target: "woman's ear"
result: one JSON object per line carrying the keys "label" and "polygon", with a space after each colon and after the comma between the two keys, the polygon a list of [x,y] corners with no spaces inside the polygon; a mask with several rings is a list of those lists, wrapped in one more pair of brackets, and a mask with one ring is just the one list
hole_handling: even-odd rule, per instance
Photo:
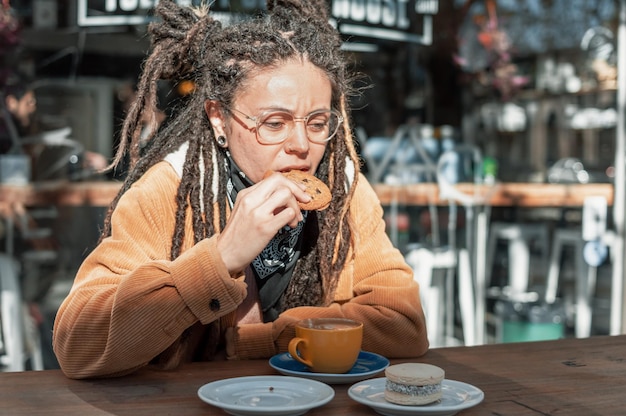
{"label": "woman's ear", "polygon": [[226,122],[223,110],[221,105],[218,101],[214,100],[205,100],[204,107],[205,111],[213,129],[214,137],[225,136],[225,130]]}

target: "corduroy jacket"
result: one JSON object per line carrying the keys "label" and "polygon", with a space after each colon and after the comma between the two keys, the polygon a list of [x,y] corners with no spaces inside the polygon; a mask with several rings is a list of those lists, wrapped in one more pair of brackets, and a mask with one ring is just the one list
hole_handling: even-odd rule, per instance
{"label": "corduroy jacket", "polygon": [[[173,261],[169,261],[176,206],[175,197],[180,178],[170,163],[163,161],[154,166],[122,196],[112,217],[111,236],[104,239],[88,256],[79,269],[70,292],[58,310],[53,331],[53,346],[62,370],[69,378],[110,377],[128,374],[150,363],[177,344],[178,361],[192,361],[208,325],[217,321],[227,359],[249,359],[266,358],[287,350],[287,344],[294,335],[294,322],[309,317],[345,317],[364,322],[363,349],[391,358],[421,356],[429,348],[423,311],[419,297],[419,288],[401,253],[394,247],[386,234],[382,208],[376,194],[364,176],[360,176],[350,206],[350,219],[354,229],[354,242],[337,286],[334,303],[327,307],[298,307],[285,311],[273,322],[237,326],[235,322],[236,309],[246,296],[247,287],[243,275],[230,276],[216,248],[216,235],[194,244],[191,221],[187,222],[182,254]],[[183,334],[187,342],[181,342]]]}

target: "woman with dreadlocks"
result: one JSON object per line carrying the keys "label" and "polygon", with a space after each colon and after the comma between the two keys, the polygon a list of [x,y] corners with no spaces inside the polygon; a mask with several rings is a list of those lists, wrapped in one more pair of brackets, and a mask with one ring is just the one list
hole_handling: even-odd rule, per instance
{"label": "woman with dreadlocks", "polygon": [[[52,340],[63,372],[70,378],[103,377],[125,375],[149,364],[170,370],[183,361],[268,358],[286,350],[298,320],[310,317],[345,317],[364,322],[363,349],[391,357],[418,357],[429,348],[417,285],[410,269],[385,234],[382,208],[372,188],[360,173],[350,130],[346,96],[350,91],[338,33],[329,23],[325,0],[268,0],[266,15],[224,27],[204,7],[188,8],[163,0],[155,8],[160,19],[151,24],[152,52],[145,62],[136,97],[124,123],[122,141],[112,167],[129,148],[132,167],[105,220],[101,241],[80,267],[71,290],[58,312]],[[142,116],[155,107],[157,80],[192,80],[196,87],[153,138],[142,156],[138,151]],[[303,211],[298,206],[311,200],[303,188],[279,173],[294,170],[314,174],[329,186],[333,199],[323,211]]]}

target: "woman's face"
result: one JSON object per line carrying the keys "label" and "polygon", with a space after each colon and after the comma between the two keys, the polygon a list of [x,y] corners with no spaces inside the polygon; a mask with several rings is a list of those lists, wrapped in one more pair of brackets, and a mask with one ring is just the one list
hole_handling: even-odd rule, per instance
{"label": "woman's face", "polygon": [[293,60],[276,68],[260,71],[254,74],[236,96],[232,105],[234,110],[228,120],[220,116],[216,118],[210,116],[216,135],[224,135],[227,139],[227,145],[233,159],[242,171],[255,183],[261,180],[268,170],[276,171],[301,170],[312,174],[316,171],[325,151],[326,143],[314,143],[308,140],[304,122],[295,122],[295,127],[284,142],[277,144],[262,144],[257,140],[255,122],[245,117],[242,113],[254,118],[265,112],[277,110],[290,113],[296,118],[304,117],[314,111],[331,109],[331,84],[324,72],[309,62]]}

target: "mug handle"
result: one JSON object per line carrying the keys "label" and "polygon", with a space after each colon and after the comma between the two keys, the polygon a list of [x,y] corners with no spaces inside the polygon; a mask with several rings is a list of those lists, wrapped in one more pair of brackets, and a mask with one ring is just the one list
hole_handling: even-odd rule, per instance
{"label": "mug handle", "polygon": [[301,357],[298,351],[298,346],[301,342],[306,344],[307,340],[303,338],[296,337],[291,339],[288,346],[288,350],[291,356],[296,360],[308,367],[312,367],[312,362]]}

